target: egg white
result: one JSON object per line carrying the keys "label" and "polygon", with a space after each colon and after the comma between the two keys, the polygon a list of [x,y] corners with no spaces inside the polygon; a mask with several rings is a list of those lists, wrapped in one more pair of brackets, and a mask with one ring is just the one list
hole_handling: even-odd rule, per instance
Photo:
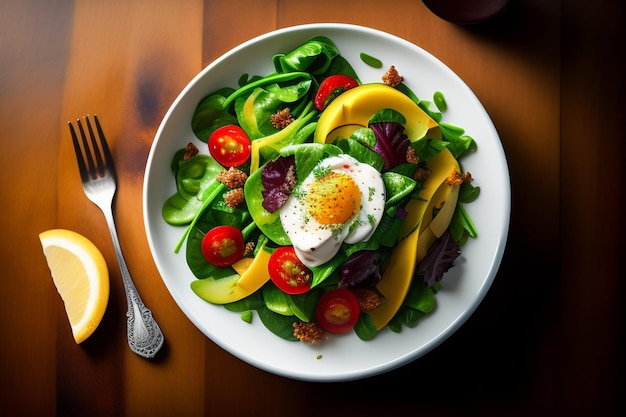
{"label": "egg white", "polygon": [[[361,163],[345,153],[322,160],[297,188],[288,199],[280,212],[281,222],[294,247],[295,252],[303,263],[309,267],[318,266],[328,261],[337,254],[343,242],[351,244],[367,241],[373,234],[383,215],[385,202],[385,189],[383,180],[379,171],[367,164]],[[344,224],[330,227],[320,223],[309,214],[304,198],[315,178],[315,171],[328,170],[339,173],[348,174],[357,185],[361,195],[361,203],[357,214]]]}

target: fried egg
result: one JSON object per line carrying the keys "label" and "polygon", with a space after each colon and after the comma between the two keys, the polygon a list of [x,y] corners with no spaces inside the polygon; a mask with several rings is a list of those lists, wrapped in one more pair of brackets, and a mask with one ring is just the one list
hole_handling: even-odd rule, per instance
{"label": "fried egg", "polygon": [[284,229],[289,237],[300,260],[308,267],[318,266],[330,260],[339,250],[343,242],[351,244],[367,241],[373,234],[383,215],[385,202],[385,186],[380,172],[368,164],[361,163],[346,153],[322,160],[294,191],[281,209],[280,218]]}

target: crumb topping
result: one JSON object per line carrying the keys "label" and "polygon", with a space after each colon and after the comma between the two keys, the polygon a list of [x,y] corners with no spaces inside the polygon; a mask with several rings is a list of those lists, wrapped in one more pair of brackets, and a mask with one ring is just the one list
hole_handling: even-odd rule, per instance
{"label": "crumb topping", "polygon": [[325,337],[325,332],[321,326],[317,323],[313,322],[293,322],[294,336],[300,340],[304,342],[308,342],[313,343],[320,341]]}
{"label": "crumb topping", "polygon": [[244,251],[242,257],[246,257],[252,254],[254,250],[255,246],[255,242],[251,241],[250,241],[245,244]]}
{"label": "crumb topping", "polygon": [[294,119],[290,112],[290,108],[286,108],[271,115],[270,118],[272,125],[278,129],[283,129],[293,122]]}
{"label": "crumb topping", "polygon": [[356,297],[359,302],[360,307],[361,311],[366,312],[372,311],[380,306],[382,301],[382,296],[376,289],[372,288],[359,287],[355,287],[350,289]]}
{"label": "crumb topping", "polygon": [[395,66],[392,65],[386,72],[382,77],[382,79],[383,83],[392,87],[395,87],[400,84],[403,80],[403,76],[400,75],[395,67]]}
{"label": "crumb topping", "polygon": [[183,161],[187,161],[188,160],[199,153],[198,149],[193,143],[189,142],[185,148],[185,152],[183,157]]}
{"label": "crumb topping", "polygon": [[237,189],[232,189],[227,192],[223,195],[224,200],[227,206],[231,208],[234,208],[245,201],[244,192],[243,188],[235,188]]}
{"label": "crumb topping", "polygon": [[459,171],[455,168],[451,174],[447,177],[446,182],[448,185],[453,186],[459,186],[463,183],[465,182],[469,183],[469,182],[473,181],[473,179],[470,172],[466,172],[462,174],[458,172]]}
{"label": "crumb topping", "polygon": [[248,177],[246,173],[234,167],[230,167],[227,171],[223,171],[218,173],[216,177],[217,180],[231,189],[242,188],[244,184]]}
{"label": "crumb topping", "polygon": [[427,168],[421,166],[419,167],[418,167],[413,177],[417,181],[421,183],[425,182],[429,175],[430,175],[431,171]]}
{"label": "crumb topping", "polygon": [[409,163],[414,164],[418,164],[419,162],[419,157],[416,155],[414,147],[408,146],[406,153],[406,161]]}

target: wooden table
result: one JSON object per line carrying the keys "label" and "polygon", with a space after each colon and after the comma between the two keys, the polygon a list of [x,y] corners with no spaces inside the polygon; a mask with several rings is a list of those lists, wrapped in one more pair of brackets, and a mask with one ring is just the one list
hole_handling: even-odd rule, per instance
{"label": "wooden table", "polygon": [[[623,67],[623,9],[618,0],[596,2],[593,7],[580,0],[514,0],[506,13],[483,25],[463,27],[438,19],[419,0],[373,1],[207,0],[59,1],[3,1],[0,5],[0,181],[2,193],[0,279],[0,415],[123,416],[355,415],[526,415],[543,412],[564,415],[610,415],[624,410],[623,322],[624,224],[618,198],[624,192]],[[501,136],[511,170],[512,212],[509,240],[501,269],[486,299],[461,330],[428,355],[396,371],[363,380],[340,383],[298,382],[258,370],[225,352],[193,326],[169,295],[151,258],[143,226],[141,189],[147,156],[161,118],[186,83],[207,64],[238,43],[277,28],[313,22],[344,22],[368,26],[401,36],[431,52],[462,77],[483,102]],[[152,309],[166,336],[166,345],[155,360],[145,360],[131,353],[125,342],[125,300],[117,268],[112,268],[111,300],[103,322],[94,335],[80,347],[73,342],[60,298],[55,290],[38,239],[38,232],[59,227],[79,231],[97,244],[110,264],[116,266],[112,246],[102,215],[82,194],[66,123],[87,113],[98,113],[104,119],[120,175],[116,215],[126,259],[142,297]]]}

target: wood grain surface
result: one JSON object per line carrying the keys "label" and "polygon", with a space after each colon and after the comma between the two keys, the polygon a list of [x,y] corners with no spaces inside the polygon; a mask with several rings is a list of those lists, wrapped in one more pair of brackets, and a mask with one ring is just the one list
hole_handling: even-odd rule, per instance
{"label": "wood grain surface", "polygon": [[[490,416],[547,414],[609,416],[625,413],[623,276],[624,236],[623,205],[624,182],[623,63],[624,8],[618,0],[602,1],[513,0],[505,13],[481,25],[458,26],[436,17],[418,0],[375,1],[205,0],[74,0],[7,0],[0,2],[0,231],[0,416],[139,416],[350,415]],[[175,97],[202,68],[237,44],[278,28],[316,22],[353,23],[383,30],[411,41],[438,57],[462,78],[481,100],[500,134],[510,168],[512,191],[511,228],[502,266],[484,302],[462,328],[433,352],[395,371],[358,381],[338,383],[298,382],[261,371],[230,355],[202,334],[184,315],[164,286],[151,257],[143,227],[142,204],[143,175],[149,150],[160,122]],[[66,122],[94,113],[100,118],[114,154],[119,178],[116,208],[118,232],[128,266],[143,300],[152,310],[166,336],[166,344],[155,360],[144,360],[128,350],[125,338],[125,296],[117,267],[111,267],[111,294],[108,310],[98,330],[82,346],[74,343],[60,297],[53,286],[37,234],[51,228],[69,228],[85,235],[101,249],[109,265],[117,265],[103,215],[83,194]]]}

